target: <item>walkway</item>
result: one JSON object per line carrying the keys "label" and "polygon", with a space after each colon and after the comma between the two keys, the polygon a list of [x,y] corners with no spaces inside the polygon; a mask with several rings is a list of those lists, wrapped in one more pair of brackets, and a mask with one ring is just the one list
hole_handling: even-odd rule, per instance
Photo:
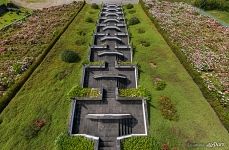
{"label": "walkway", "polygon": [[132,48],[129,44],[129,37],[122,9],[122,7],[117,5],[104,5],[98,22],[92,45],[90,49],[89,57],[90,61],[105,61],[105,67],[96,67],[84,66],[82,86],[86,88],[99,88],[103,90],[103,95],[101,100],[75,100],[71,122],[70,131],[72,135],[77,135],[84,134],[99,138],[99,149],[104,150],[118,150],[119,148],[118,139],[130,135],[144,135],[147,133],[146,128],[146,120],[144,106],[145,102],[141,99],[133,100],[117,100],[117,88],[137,88],[137,67],[133,65],[122,67],[116,64],[121,61],[132,61]]}

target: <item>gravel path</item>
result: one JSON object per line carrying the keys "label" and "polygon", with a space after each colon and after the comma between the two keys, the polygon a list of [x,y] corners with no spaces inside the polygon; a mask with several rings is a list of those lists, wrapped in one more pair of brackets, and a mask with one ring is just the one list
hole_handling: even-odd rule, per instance
{"label": "gravel path", "polygon": [[24,0],[11,0],[11,2],[15,3],[17,5],[27,8],[34,9],[38,9],[47,8],[52,6],[56,6],[66,4],[68,4],[74,1],[82,1],[80,0],[44,0],[44,2],[27,2]]}

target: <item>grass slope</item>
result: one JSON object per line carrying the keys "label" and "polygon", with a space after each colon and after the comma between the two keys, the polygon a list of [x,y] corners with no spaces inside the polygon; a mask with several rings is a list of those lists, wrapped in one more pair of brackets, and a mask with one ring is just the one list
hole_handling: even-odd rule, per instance
{"label": "grass slope", "polygon": [[[89,5],[86,5],[49,53],[43,62],[36,70],[20,91],[13,99],[4,111],[0,115],[0,146],[2,150],[15,149],[40,149],[38,150],[47,149],[54,149],[55,145],[55,140],[62,132],[66,132],[68,130],[68,126],[70,107],[70,102],[67,98],[67,94],[72,87],[80,82],[80,80],[82,73],[81,67],[82,67],[81,63],[87,59],[88,49],[88,45],[91,41],[92,37],[92,32],[95,27],[95,23],[89,23],[85,22],[85,18],[89,16],[93,18],[97,19],[99,10],[92,10]],[[31,125],[34,119],[39,119],[41,118],[46,120],[46,125],[39,132],[37,136],[29,140],[24,137],[25,133],[25,128]],[[68,49],[78,52],[81,58],[81,62],[75,63],[71,63],[71,64],[61,61],[60,57],[61,51]],[[84,39],[85,42],[80,46],[75,45],[76,39]],[[79,31],[83,31],[87,34],[83,37],[79,35]]]}
{"label": "grass slope", "polygon": [[207,11],[207,12],[215,17],[220,20],[221,20],[226,23],[229,24],[229,12],[225,11],[213,10],[209,10],[211,11]]}
{"label": "grass slope", "polygon": [[7,0],[0,0],[0,5],[5,4],[9,1]]}
{"label": "grass slope", "polygon": [[[132,36],[131,40],[136,48],[134,56],[134,61],[140,65],[140,85],[151,91],[152,97],[152,101],[150,105],[150,111],[149,115],[150,125],[150,132],[155,139],[161,144],[167,144],[174,148],[175,147],[179,149],[189,149],[185,146],[187,142],[201,143],[216,142],[223,142],[225,147],[219,147],[226,150],[229,146],[229,135],[227,131],[223,126],[215,113],[202,94],[198,87],[186,71],[174,54],[145,13],[139,4],[134,6],[135,14],[134,11],[125,9],[127,20],[134,16],[138,17],[142,23],[133,26],[129,26],[129,30]],[[179,117],[179,121],[170,121],[163,118],[160,112],[158,101],[161,96],[167,96],[171,98],[176,107]],[[156,91],[153,87],[153,79],[157,77],[163,79],[167,85],[163,91]],[[142,46],[142,40],[147,41],[151,45],[148,47]],[[144,30],[147,32],[140,34],[138,33],[139,28]],[[141,149],[136,145],[137,149]],[[130,150],[134,150],[133,146]]]}
{"label": "grass slope", "polygon": [[[220,21],[222,21],[228,24],[229,24],[229,12],[220,10],[207,10],[209,11],[205,11],[210,14],[214,17]],[[193,4],[194,2],[194,0],[167,0],[165,1],[176,2],[184,2],[189,4]],[[225,5],[227,5],[229,8],[229,1],[227,1]]]}
{"label": "grass slope", "polygon": [[0,17],[0,29],[3,28],[3,27],[8,25],[14,22],[15,21],[19,20],[25,17],[27,13],[26,12],[24,9],[21,9],[22,12],[18,14],[15,12],[8,12],[4,14],[4,15]]}

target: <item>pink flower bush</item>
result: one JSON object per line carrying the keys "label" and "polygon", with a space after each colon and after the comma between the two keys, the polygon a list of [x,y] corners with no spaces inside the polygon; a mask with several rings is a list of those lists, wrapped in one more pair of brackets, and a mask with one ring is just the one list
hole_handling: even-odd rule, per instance
{"label": "pink flower bush", "polygon": [[33,12],[32,16],[28,17],[25,21],[18,22],[8,29],[0,31],[0,92],[0,96],[3,95],[4,91],[14,83],[21,75],[25,71],[31,66],[34,60],[42,54],[42,52],[56,35],[64,26],[75,12],[77,11],[80,5],[76,2],[68,5],[49,7],[51,8],[46,8],[42,10],[37,10]]}
{"label": "pink flower bush", "polygon": [[222,98],[221,102],[226,105],[229,101],[229,48],[229,28],[220,24],[215,20],[201,14],[198,9],[192,6],[185,3],[173,3],[165,1],[151,0],[145,0],[145,2],[148,7],[150,12],[155,18],[158,22],[162,29],[167,32],[171,41],[179,46],[182,52],[186,55],[188,60],[193,66],[197,71],[202,73],[202,76],[209,90],[216,92]]}

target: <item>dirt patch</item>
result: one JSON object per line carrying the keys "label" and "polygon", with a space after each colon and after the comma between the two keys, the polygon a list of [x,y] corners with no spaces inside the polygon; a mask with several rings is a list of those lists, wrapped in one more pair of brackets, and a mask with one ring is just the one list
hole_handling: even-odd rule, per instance
{"label": "dirt patch", "polygon": [[36,1],[34,0],[29,2],[28,0],[11,0],[11,2],[19,6],[20,6],[31,9],[38,9],[47,8],[52,6],[56,6],[66,4],[72,3],[74,1],[83,1],[81,0],[36,0]]}
{"label": "dirt patch", "polygon": [[152,62],[149,63],[152,69],[156,68],[157,67],[156,63]]}

